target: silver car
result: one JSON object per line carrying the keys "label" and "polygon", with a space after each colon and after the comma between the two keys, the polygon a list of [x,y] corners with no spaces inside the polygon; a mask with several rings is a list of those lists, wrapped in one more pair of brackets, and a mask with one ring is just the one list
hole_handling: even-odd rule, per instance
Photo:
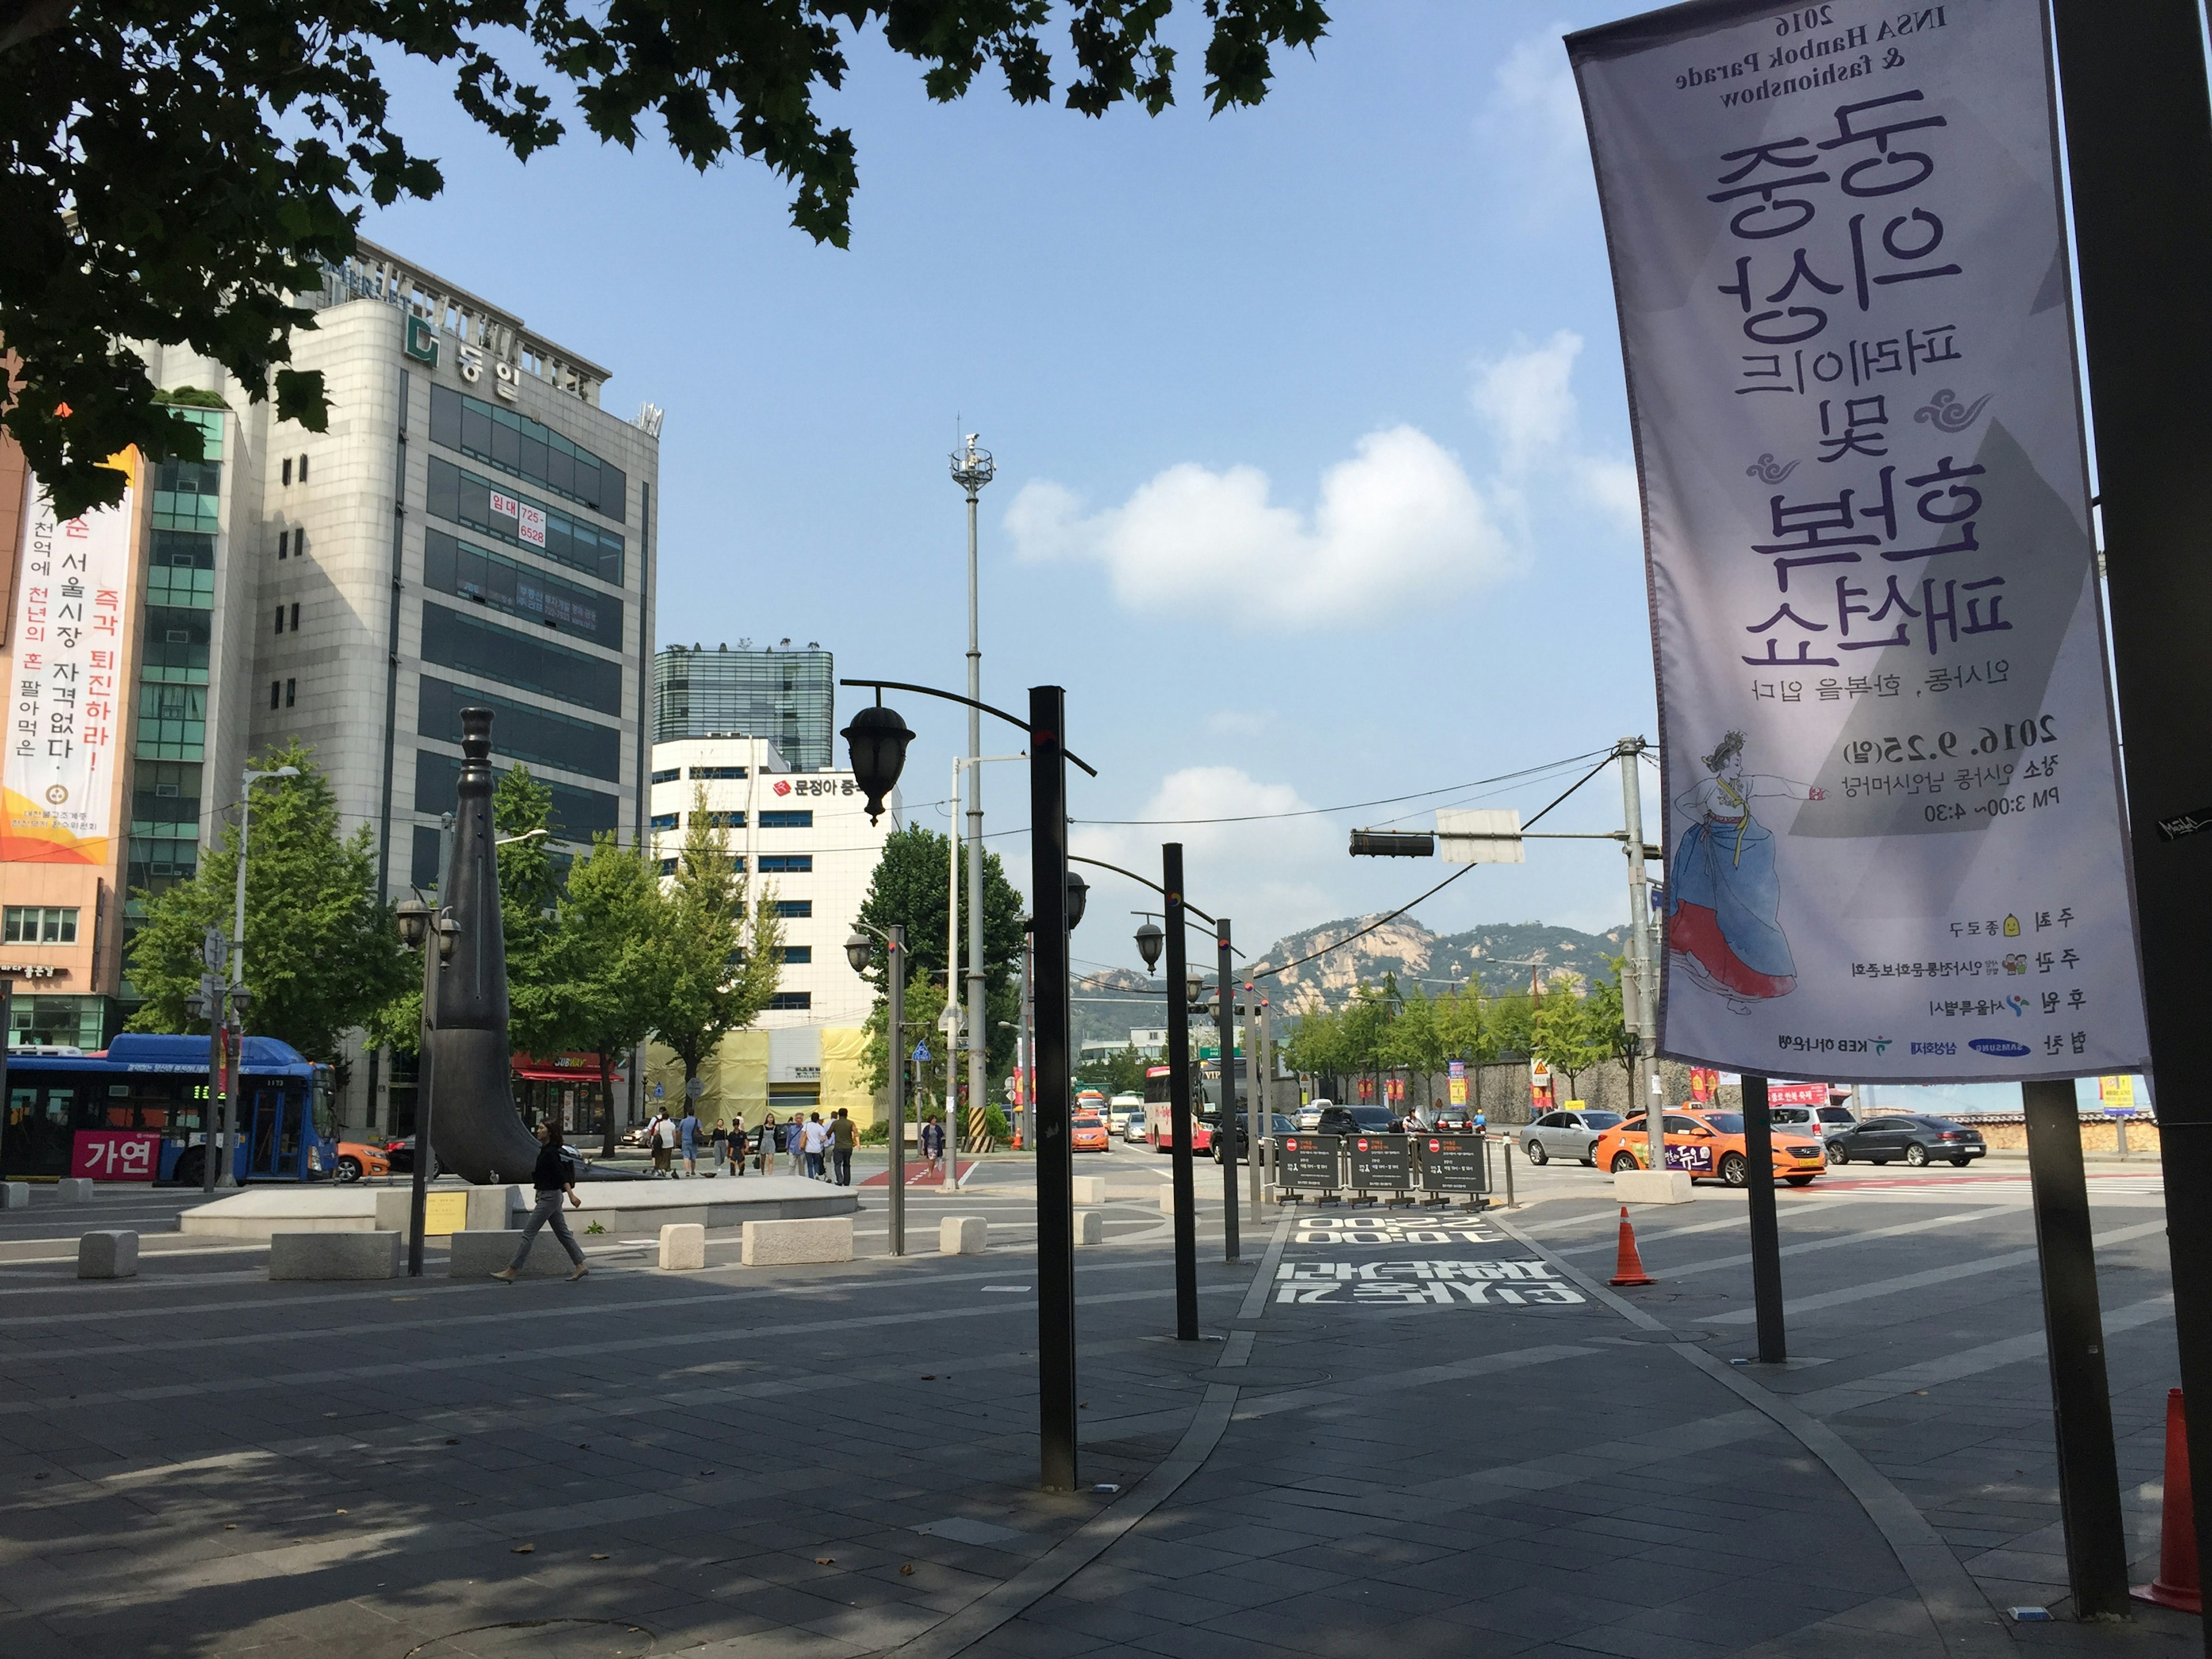
{"label": "silver car", "polygon": [[1322,1111],[1334,1103],[1328,1099],[1321,1097],[1299,1108],[1293,1115],[1297,1132],[1310,1132],[1318,1127]]}
{"label": "silver car", "polygon": [[1594,1167],[1593,1147],[1600,1134],[1622,1121],[1620,1115],[1603,1110],[1555,1110],[1540,1117],[1519,1131],[1519,1144],[1530,1164],[1540,1166],[1556,1158],[1574,1160]]}

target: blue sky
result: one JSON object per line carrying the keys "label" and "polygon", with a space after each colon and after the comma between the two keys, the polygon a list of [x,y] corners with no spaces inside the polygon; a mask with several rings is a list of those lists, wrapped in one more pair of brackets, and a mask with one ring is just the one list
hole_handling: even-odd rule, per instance
{"label": "blue sky", "polygon": [[[409,65],[394,78],[400,118],[447,174],[442,198],[370,214],[364,230],[613,370],[611,406],[664,405],[659,622],[662,641],[821,641],[842,671],[957,686],[964,647],[963,515],[945,460],[961,429],[979,431],[1000,464],[982,510],[985,697],[1017,708],[1032,681],[1069,688],[1069,742],[1102,772],[1073,791],[1078,819],[1184,818],[1337,805],[1516,772],[1655,732],[1646,616],[1613,304],[1585,145],[1559,34],[1624,10],[1402,2],[1346,9],[1314,58],[1290,58],[1263,107],[1207,118],[1190,39],[1181,107],[1156,120],[1126,108],[1097,123],[1057,107],[1016,109],[989,83],[957,106],[929,104],[913,66],[864,41],[829,115],[856,132],[861,181],[850,250],[819,247],[788,226],[782,186],[750,162],[696,175],[650,135],[632,155],[584,137],[522,167],[460,118],[435,72]],[[1079,828],[1078,849],[1156,870],[1159,840],[1182,834],[1195,902],[1234,915],[1246,939],[1403,902],[1446,872],[1435,864],[1349,860],[1345,830],[1413,811],[1405,806],[1243,825]],[[1605,843],[1535,843],[1526,866],[1477,869],[1416,915],[1438,930],[1524,919],[1608,927],[1626,909],[1619,853]],[[928,821],[963,729],[954,711],[912,700],[908,798]],[[1134,965],[1120,914],[1140,901],[1102,886],[1077,954]],[[1608,774],[1547,827],[1617,828],[1620,790]],[[1026,781],[1000,766],[986,784],[993,831],[1026,822]],[[1574,775],[1484,798],[1533,812]],[[1026,846],[1000,838],[1019,880]]]}

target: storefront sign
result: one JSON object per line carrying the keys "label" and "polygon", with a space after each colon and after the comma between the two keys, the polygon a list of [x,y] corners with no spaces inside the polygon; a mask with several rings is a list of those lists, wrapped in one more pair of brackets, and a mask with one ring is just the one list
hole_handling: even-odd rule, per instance
{"label": "storefront sign", "polygon": [[2089,518],[2043,7],[2031,0],[1906,9],[1856,0],[1769,14],[1708,0],[1571,36],[1608,234],[1643,491],[1661,719],[1668,902],[1660,1052],[1762,1075],[1817,1062],[1832,1079],[1937,1083],[2056,1078],[2139,1068],[2147,1049]]}

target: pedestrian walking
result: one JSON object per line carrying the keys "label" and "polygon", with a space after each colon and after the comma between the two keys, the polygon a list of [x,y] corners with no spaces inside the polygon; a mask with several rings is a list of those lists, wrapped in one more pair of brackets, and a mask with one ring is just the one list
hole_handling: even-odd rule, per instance
{"label": "pedestrian walking", "polygon": [[825,1154],[829,1145],[829,1135],[817,1112],[810,1115],[801,1132],[800,1145],[805,1160],[805,1172],[808,1177],[818,1181],[824,1179]]}
{"label": "pedestrian walking", "polygon": [[732,1120],[725,1149],[733,1176],[741,1177],[744,1174],[747,1146],[747,1139],[742,1116]]}
{"label": "pedestrian walking", "polygon": [[690,1103],[687,1101],[685,1115],[678,1126],[682,1153],[685,1167],[684,1175],[696,1177],[698,1172],[696,1168],[698,1144],[702,1127]]}
{"label": "pedestrian walking", "polygon": [[933,1118],[924,1122],[920,1132],[921,1149],[930,1167],[941,1177],[945,1139],[941,1120]]}
{"label": "pedestrian walking", "polygon": [[727,1158],[728,1127],[719,1118],[710,1137],[710,1160],[717,1174]]}
{"label": "pedestrian walking", "polygon": [[653,1170],[656,1176],[665,1176],[671,1174],[675,1127],[669,1118],[665,1107],[657,1109],[656,1115],[647,1128],[647,1139],[651,1152]]}
{"label": "pedestrian walking", "polygon": [[857,1139],[857,1130],[846,1109],[838,1108],[830,1126],[835,1185],[842,1187],[851,1187],[853,1156]]}
{"label": "pedestrian walking", "polygon": [[573,1170],[566,1156],[559,1127],[550,1119],[538,1124],[536,1133],[541,1146],[533,1172],[534,1208],[524,1228],[515,1255],[507,1267],[490,1276],[511,1284],[526,1261],[540,1229],[548,1224],[574,1264],[571,1282],[584,1277],[587,1272],[582,1251],[568,1224],[562,1208],[564,1197],[573,1206],[580,1207],[580,1198],[574,1191]]}
{"label": "pedestrian walking", "polygon": [[756,1137],[756,1170],[765,1176],[775,1174],[776,1157],[781,1148],[782,1133],[772,1112],[766,1115]]}

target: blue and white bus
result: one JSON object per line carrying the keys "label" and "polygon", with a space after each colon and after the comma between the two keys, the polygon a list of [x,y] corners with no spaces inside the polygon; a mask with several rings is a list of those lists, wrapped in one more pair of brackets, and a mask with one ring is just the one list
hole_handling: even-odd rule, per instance
{"label": "blue and white bus", "polygon": [[[204,1121],[210,1097],[207,1037],[128,1033],[117,1036],[105,1053],[11,1049],[7,1057],[5,1123],[0,1126],[0,1176],[38,1180],[86,1173],[100,1179],[201,1184],[210,1125]],[[337,1168],[333,1073],[279,1040],[250,1036],[243,1039],[231,1156],[238,1181],[308,1181],[329,1178]]]}

